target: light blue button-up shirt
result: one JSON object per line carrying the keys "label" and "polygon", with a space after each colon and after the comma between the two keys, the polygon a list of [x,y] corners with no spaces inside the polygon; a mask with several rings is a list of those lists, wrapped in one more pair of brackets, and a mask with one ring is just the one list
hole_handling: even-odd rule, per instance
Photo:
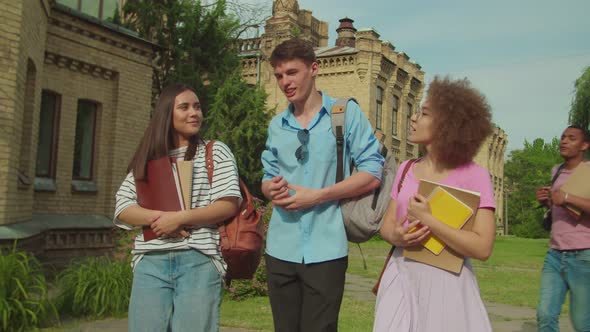
{"label": "light blue button-up shirt", "polygon": [[[292,105],[272,119],[268,129],[268,137],[265,150],[262,154],[262,162],[264,169],[263,182],[281,174],[288,183],[314,189],[319,189],[335,184],[337,163],[336,140],[331,127],[331,109],[336,99],[322,93],[322,107],[309,125],[308,157],[302,163],[296,159],[295,152],[301,145],[297,136],[298,131],[304,129],[294,117]],[[327,261],[347,256],[348,246],[339,202],[332,201],[303,210],[289,211],[276,206],[273,210],[267,235],[266,253],[275,258],[296,263],[314,263]],[[359,170],[367,172],[381,180],[383,158],[379,152],[379,145],[369,121],[355,102],[349,102],[347,106],[344,154],[347,158],[345,162],[345,174],[350,174],[350,157]]]}

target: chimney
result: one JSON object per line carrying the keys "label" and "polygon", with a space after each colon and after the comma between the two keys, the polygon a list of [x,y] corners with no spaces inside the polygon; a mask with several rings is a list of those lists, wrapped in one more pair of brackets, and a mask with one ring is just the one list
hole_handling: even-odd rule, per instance
{"label": "chimney", "polygon": [[340,24],[336,30],[338,35],[336,41],[336,46],[342,46],[355,47],[356,38],[355,34],[357,30],[353,25],[353,20],[347,17],[346,17],[339,20]]}

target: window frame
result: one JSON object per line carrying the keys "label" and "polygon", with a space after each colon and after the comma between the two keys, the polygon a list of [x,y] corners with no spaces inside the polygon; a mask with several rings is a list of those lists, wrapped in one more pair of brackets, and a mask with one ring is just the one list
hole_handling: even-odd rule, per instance
{"label": "window frame", "polygon": [[74,166],[76,162],[75,156],[76,142],[76,135],[74,135],[74,155],[72,167],[72,179],[79,181],[93,181],[94,177],[95,157],[96,143],[97,135],[96,131],[97,127],[98,114],[100,107],[100,103],[94,100],[88,99],[78,99],[76,114],[76,123],[75,130],[77,129],[78,121],[78,114],[80,107],[80,103],[87,103],[95,105],[94,113],[92,129],[92,136],[91,159],[90,164],[89,177],[76,176],[74,173]]}
{"label": "window frame", "polygon": [[[55,102],[53,112],[53,117],[52,140],[50,147],[51,151],[49,161],[48,174],[39,174],[37,164],[35,170],[35,177],[40,178],[55,179],[57,171],[57,155],[59,143],[59,129],[60,125],[61,105],[61,95],[55,91],[43,89],[42,91],[41,104],[41,108],[40,113],[43,109],[43,95],[51,95],[55,98]],[[40,134],[42,123],[39,124],[39,129],[37,147],[37,152],[36,165],[38,158],[39,151],[40,145],[39,147]],[[41,119],[41,113],[38,118]]]}
{"label": "window frame", "polygon": [[378,130],[382,130],[383,105],[383,101],[384,91],[383,87],[377,86],[376,99],[376,103],[375,124],[375,129]]}
{"label": "window frame", "polygon": [[406,102],[407,109],[406,110],[407,115],[406,120],[406,137],[409,137],[410,135],[410,128],[412,112],[413,107],[412,103],[408,102]]}
{"label": "window frame", "polygon": [[398,129],[399,123],[398,119],[399,111],[400,98],[396,95],[394,93],[392,100],[392,124],[391,133],[393,137],[398,137]]}
{"label": "window frame", "polygon": [[[104,8],[104,1],[106,0],[97,0],[99,1],[98,14],[97,18],[101,20],[106,20],[104,13],[103,14]],[[85,0],[77,0],[76,10],[79,12],[84,13],[82,10],[82,2]],[[117,1],[117,7],[120,11],[120,4],[118,0]],[[94,16],[94,15],[86,14],[87,15],[95,17]],[[98,1],[96,0],[91,0],[94,1]]]}

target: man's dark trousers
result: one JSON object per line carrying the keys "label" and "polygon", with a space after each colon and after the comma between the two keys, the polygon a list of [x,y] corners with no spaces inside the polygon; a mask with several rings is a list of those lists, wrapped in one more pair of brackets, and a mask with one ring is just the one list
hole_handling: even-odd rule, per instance
{"label": "man's dark trousers", "polygon": [[273,316],[275,332],[328,332],[337,331],[338,323],[338,317],[344,289],[345,275],[348,264],[348,257],[319,263],[308,264],[288,262],[266,255],[267,282],[269,289],[269,295]]}

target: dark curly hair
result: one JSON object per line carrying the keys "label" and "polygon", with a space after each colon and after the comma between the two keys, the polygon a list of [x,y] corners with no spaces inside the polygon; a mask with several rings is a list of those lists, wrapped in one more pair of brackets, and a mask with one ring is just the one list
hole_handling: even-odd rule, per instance
{"label": "dark curly hair", "polygon": [[472,87],[468,79],[451,80],[448,76],[443,78],[435,76],[428,89],[426,98],[433,109],[433,131],[435,136],[431,148],[434,157],[446,167],[455,168],[471,162],[482,144],[492,132],[493,128],[491,120],[491,109],[485,98],[479,91]]}

